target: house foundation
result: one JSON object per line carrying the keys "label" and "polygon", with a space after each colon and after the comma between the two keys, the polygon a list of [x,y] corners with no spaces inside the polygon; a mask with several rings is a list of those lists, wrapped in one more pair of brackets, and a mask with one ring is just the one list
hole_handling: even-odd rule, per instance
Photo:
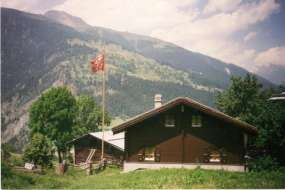
{"label": "house foundation", "polygon": [[239,172],[244,172],[245,170],[245,166],[243,165],[229,165],[215,164],[195,163],[160,163],[154,162],[156,163],[136,162],[124,162],[123,172],[128,172],[141,169],[153,169],[172,168],[177,168],[194,169],[200,167],[198,168],[213,170],[221,170]]}

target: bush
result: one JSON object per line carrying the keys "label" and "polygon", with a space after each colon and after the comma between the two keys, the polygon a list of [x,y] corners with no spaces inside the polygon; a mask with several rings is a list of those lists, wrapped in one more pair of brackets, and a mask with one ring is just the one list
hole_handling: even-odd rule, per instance
{"label": "bush", "polygon": [[53,153],[52,149],[52,145],[48,138],[43,135],[39,133],[37,133],[33,135],[31,142],[26,149],[24,153],[24,160],[29,162],[33,162],[35,165],[39,165],[43,167],[50,167],[52,164]]}
{"label": "bush", "polygon": [[1,164],[1,178],[3,179],[8,178],[12,176],[11,169],[8,164],[4,161],[2,161]]}
{"label": "bush", "polygon": [[24,166],[24,161],[21,155],[13,154],[12,154],[10,158],[9,162],[11,165],[12,166]]}
{"label": "bush", "polygon": [[272,171],[278,169],[278,164],[275,159],[271,158],[269,155],[265,155],[267,156],[264,156],[254,159],[253,160],[249,162],[249,167],[250,171],[260,171],[265,170]]}
{"label": "bush", "polygon": [[7,161],[9,160],[11,156],[11,152],[13,151],[13,147],[10,145],[6,143],[2,144],[1,145],[1,151],[2,149],[1,154],[1,159]]}
{"label": "bush", "polygon": [[10,176],[6,177],[3,177],[2,175],[2,181],[1,188],[4,189],[27,189],[30,185],[34,185],[34,180],[30,175],[30,174],[14,172],[15,171],[10,171]]}

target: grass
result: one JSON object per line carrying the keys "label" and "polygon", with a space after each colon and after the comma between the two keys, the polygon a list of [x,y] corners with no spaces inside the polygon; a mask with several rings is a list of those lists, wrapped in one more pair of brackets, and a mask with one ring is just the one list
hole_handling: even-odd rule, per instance
{"label": "grass", "polygon": [[90,176],[86,176],[84,171],[79,169],[71,168],[63,176],[59,176],[54,173],[54,170],[48,170],[43,174],[36,174],[19,172],[13,171],[11,176],[2,180],[2,188],[15,189],[61,189],[63,188],[72,189],[117,188],[146,188],[150,189],[159,188],[209,188],[285,188],[285,172],[278,171],[266,172],[254,172],[244,173],[220,171],[216,171],[197,169],[193,170],[181,169],[171,169],[151,170],[137,171],[126,173],[121,173],[121,170],[115,167],[108,167],[105,171]]}

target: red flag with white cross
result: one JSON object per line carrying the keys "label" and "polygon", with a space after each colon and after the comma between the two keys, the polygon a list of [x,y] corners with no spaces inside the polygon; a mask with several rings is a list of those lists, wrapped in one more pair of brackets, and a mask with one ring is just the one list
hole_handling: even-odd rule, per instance
{"label": "red flag with white cross", "polygon": [[102,70],[100,71],[104,71],[105,62],[104,59],[104,54],[103,52],[99,54],[95,59],[91,60],[90,65],[91,63],[91,68],[92,72],[97,73],[95,72]]}

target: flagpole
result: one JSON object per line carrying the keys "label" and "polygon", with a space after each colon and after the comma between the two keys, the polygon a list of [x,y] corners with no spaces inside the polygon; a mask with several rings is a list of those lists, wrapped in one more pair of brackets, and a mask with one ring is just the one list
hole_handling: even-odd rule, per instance
{"label": "flagpole", "polygon": [[102,116],[102,149],[101,158],[103,161],[104,157],[104,139],[105,117],[105,71],[106,67],[105,58],[105,51],[103,48],[104,63],[104,67],[102,77],[103,79],[102,84],[103,82],[102,87],[102,113],[103,111]]}

